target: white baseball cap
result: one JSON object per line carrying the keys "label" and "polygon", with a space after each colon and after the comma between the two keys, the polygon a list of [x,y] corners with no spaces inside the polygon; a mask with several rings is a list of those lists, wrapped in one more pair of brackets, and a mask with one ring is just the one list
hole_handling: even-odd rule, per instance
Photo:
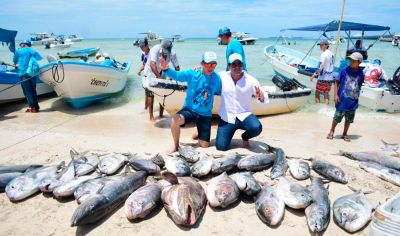
{"label": "white baseball cap", "polygon": [[204,63],[217,62],[217,56],[215,52],[205,52],[202,56],[202,60]]}
{"label": "white baseball cap", "polygon": [[230,55],[228,59],[228,60],[230,64],[237,60],[240,60],[238,61],[243,62],[242,56],[241,55],[237,53],[234,53]]}
{"label": "white baseball cap", "polygon": [[357,61],[361,62],[363,61],[363,57],[361,53],[357,52],[352,53],[350,56],[347,57],[353,60],[359,60]]}

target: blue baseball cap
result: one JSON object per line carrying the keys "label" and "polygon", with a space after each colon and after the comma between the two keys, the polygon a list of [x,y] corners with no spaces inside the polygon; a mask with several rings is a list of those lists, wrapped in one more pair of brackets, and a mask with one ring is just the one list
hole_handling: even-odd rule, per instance
{"label": "blue baseball cap", "polygon": [[217,62],[217,56],[215,52],[205,52],[202,56],[202,61],[205,63]]}
{"label": "blue baseball cap", "polygon": [[23,41],[18,45],[22,46],[20,45],[25,44],[30,47],[32,46],[32,43],[30,39],[27,39]]}
{"label": "blue baseball cap", "polygon": [[372,64],[381,65],[381,60],[380,59],[377,59],[373,60]]}
{"label": "blue baseball cap", "polygon": [[230,29],[228,27],[224,27],[219,29],[218,37],[220,37],[229,33],[231,33]]}

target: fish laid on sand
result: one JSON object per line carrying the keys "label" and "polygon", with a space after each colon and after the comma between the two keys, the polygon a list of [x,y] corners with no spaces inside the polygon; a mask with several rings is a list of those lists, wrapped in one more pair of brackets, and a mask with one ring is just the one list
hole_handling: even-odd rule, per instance
{"label": "fish laid on sand", "polygon": [[246,195],[251,196],[258,194],[261,190],[261,188],[260,184],[259,184],[251,173],[252,172],[239,172],[233,174],[229,176],[232,180],[234,180],[239,189],[246,194]]}
{"label": "fish laid on sand", "polygon": [[275,188],[271,186],[265,185],[259,193],[256,198],[255,207],[257,214],[262,221],[267,224],[271,226],[277,225],[283,218],[285,210],[285,204],[282,198],[276,193]]}
{"label": "fish laid on sand", "polygon": [[225,172],[211,179],[207,183],[207,189],[206,193],[209,204],[212,207],[218,207],[225,208],[231,204],[237,201],[239,197],[240,191],[238,187],[234,181],[233,181]]}
{"label": "fish laid on sand", "polygon": [[400,186],[400,171],[383,166],[376,163],[370,162],[360,162],[359,165],[361,169],[363,169],[368,172],[377,176],[382,179],[391,183],[395,185]]}
{"label": "fish laid on sand", "polygon": [[257,171],[263,170],[268,168],[272,166],[274,162],[275,158],[275,154],[271,153],[272,154],[258,154],[249,156],[242,159],[241,159],[237,165],[240,170]]}
{"label": "fish laid on sand", "polygon": [[179,147],[178,152],[180,156],[181,157],[186,160],[186,161],[190,163],[194,163],[198,161],[200,157],[199,154],[199,153],[194,147],[190,146],[185,146],[183,147]]}
{"label": "fish laid on sand", "polygon": [[382,144],[383,142],[384,147],[382,149],[383,151],[392,152],[397,152],[399,148],[399,144],[395,143],[388,143],[382,139],[381,140]]}
{"label": "fish laid on sand", "polygon": [[203,188],[194,178],[190,177],[178,177],[173,174],[168,172],[164,172],[163,175],[164,179],[168,181],[170,185],[165,187],[162,189],[161,198],[163,202],[164,206],[174,223],[178,225],[183,225],[190,226],[195,224],[201,215],[204,210],[206,206],[206,195]]}
{"label": "fish laid on sand", "polygon": [[183,159],[177,156],[172,156],[174,157],[167,157],[165,160],[165,167],[167,170],[168,171],[178,176],[186,176],[190,175],[190,168],[187,162]]}
{"label": "fish laid on sand", "polygon": [[277,178],[281,176],[284,176],[287,170],[288,166],[286,158],[286,156],[283,150],[279,148],[278,147],[275,151],[275,158],[274,163],[271,169],[271,178],[273,179]]}
{"label": "fish laid on sand", "polygon": [[212,165],[214,160],[213,156],[211,156],[207,155],[203,157],[198,161],[191,167],[191,172],[194,177],[201,177],[205,176],[211,172]]}
{"label": "fish laid on sand", "polygon": [[147,216],[154,209],[161,203],[161,188],[160,184],[156,183],[150,183],[135,191],[129,196],[125,202],[124,209],[125,214],[127,218],[131,220],[139,218],[143,218]]}
{"label": "fish laid on sand", "polygon": [[116,153],[110,153],[112,154],[107,154],[100,157],[99,156],[100,160],[98,164],[98,167],[101,173],[103,173],[107,175],[111,175],[116,173],[124,164],[126,158],[124,155]]}
{"label": "fish laid on sand", "polygon": [[124,202],[129,195],[144,184],[147,176],[146,172],[142,171],[139,171],[134,173],[128,173],[121,175],[121,179],[116,179],[102,188],[93,196],[87,199],[80,204],[75,211],[71,219],[71,226],[78,226],[92,223],[96,222],[108,214],[112,212],[117,209],[120,204]]}
{"label": "fish laid on sand", "polygon": [[298,209],[303,209],[310,205],[312,202],[312,195],[311,191],[307,188],[295,182],[293,182],[289,181],[286,177],[281,177],[277,178],[278,182],[275,187],[275,190],[280,197],[281,197],[285,204],[287,206],[291,208]]}
{"label": "fish laid on sand", "polygon": [[58,170],[65,166],[64,162],[59,163],[61,164],[41,167],[25,173],[15,178],[8,183],[5,189],[6,194],[8,198],[12,201],[19,201],[24,199],[32,195],[40,190],[39,185],[43,179],[51,177],[56,177],[58,173]]}
{"label": "fish laid on sand", "polygon": [[333,204],[333,216],[338,225],[347,231],[351,233],[358,231],[362,228],[370,221],[373,208],[365,196],[361,191],[356,191],[358,192],[352,194],[341,197],[335,200]]}
{"label": "fish laid on sand", "polygon": [[397,198],[391,201],[391,203],[386,205],[385,208],[386,211],[399,215],[400,215],[400,197]]}
{"label": "fish laid on sand", "polygon": [[162,155],[158,153],[157,153],[155,154],[154,154],[149,158],[151,162],[152,161],[155,164],[159,166],[160,168],[164,167],[165,163],[165,161]]}
{"label": "fish laid on sand", "polygon": [[224,156],[223,157],[214,159],[213,162],[211,170],[211,173],[215,174],[219,174],[221,173],[230,171],[236,168],[241,158],[238,153],[229,153]]}
{"label": "fish laid on sand", "polygon": [[0,166],[0,174],[7,173],[24,172],[35,169],[41,167],[43,167],[43,165],[14,165],[12,166]]}
{"label": "fish laid on sand", "polygon": [[130,166],[134,169],[138,171],[141,170],[145,171],[150,174],[159,173],[160,171],[160,167],[156,164],[150,160],[149,160],[142,158],[141,158],[137,155],[129,155],[128,158],[128,162]]}
{"label": "fish laid on sand", "polygon": [[396,170],[400,171],[400,160],[399,158],[390,156],[383,152],[351,152],[339,151],[338,155],[343,156],[344,156],[353,160],[363,161],[364,162],[373,162],[392,169],[396,169]]}
{"label": "fish laid on sand", "polygon": [[53,192],[54,189],[58,186],[73,179],[75,176],[75,168],[74,161],[72,160],[63,171],[58,174],[57,176],[53,176],[46,178],[41,181],[39,185],[40,191],[45,192]]}
{"label": "fish laid on sand", "polygon": [[71,157],[74,161],[75,167],[76,176],[82,176],[90,173],[96,170],[97,167],[99,163],[99,159],[97,154],[89,152],[83,155],[79,154],[79,153],[72,149],[70,152]]}
{"label": "fish laid on sand", "polygon": [[339,167],[332,164],[326,161],[319,160],[315,159],[312,159],[312,169],[314,170],[319,174],[329,180],[340,183],[347,184],[348,180],[346,173]]}
{"label": "fish laid on sand", "polygon": [[306,161],[294,159],[289,159],[288,162],[289,170],[291,174],[293,177],[294,178],[298,180],[304,180],[310,177],[310,167],[308,163]]}
{"label": "fish laid on sand", "polygon": [[307,219],[307,223],[310,231],[314,233],[318,233],[324,231],[327,227],[329,223],[330,219],[330,203],[328,195],[328,190],[324,187],[324,183],[320,177],[311,177],[311,182],[312,195],[313,203],[305,209],[305,214]]}
{"label": "fish laid on sand", "polygon": [[1,173],[0,176],[0,192],[4,192],[5,189],[8,183],[15,178],[24,174],[21,172],[10,172],[6,173]]}
{"label": "fish laid on sand", "polygon": [[93,176],[78,176],[80,177],[75,177],[75,178],[69,181],[65,182],[62,183],[53,189],[53,195],[57,198],[61,198],[66,197],[73,196],[74,193],[78,186],[84,182],[99,177]]}
{"label": "fish laid on sand", "polygon": [[[73,194],[78,203],[79,204],[92,197],[95,195],[103,188],[109,183],[113,182],[114,180],[118,180],[122,177],[119,175],[115,175],[117,176],[111,176],[95,178],[87,180],[79,184],[75,190]],[[53,194],[57,193],[57,191],[54,191]],[[83,177],[85,176],[80,176]]]}

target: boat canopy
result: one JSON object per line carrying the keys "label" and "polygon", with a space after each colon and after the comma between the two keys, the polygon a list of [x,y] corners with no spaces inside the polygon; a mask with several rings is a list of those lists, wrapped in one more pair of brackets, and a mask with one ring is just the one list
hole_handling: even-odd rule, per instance
{"label": "boat canopy", "polygon": [[[390,27],[386,26],[373,25],[369,24],[351,22],[343,21],[342,22],[340,29],[342,31],[383,31],[390,30]],[[289,30],[304,31],[322,31],[324,32],[337,31],[339,27],[339,21],[332,21],[327,24],[325,24],[310,26],[282,29],[281,31]]]}
{"label": "boat canopy", "polygon": [[0,41],[3,45],[6,44],[11,52],[15,53],[15,38],[17,34],[17,31],[9,30],[4,29],[0,28]]}

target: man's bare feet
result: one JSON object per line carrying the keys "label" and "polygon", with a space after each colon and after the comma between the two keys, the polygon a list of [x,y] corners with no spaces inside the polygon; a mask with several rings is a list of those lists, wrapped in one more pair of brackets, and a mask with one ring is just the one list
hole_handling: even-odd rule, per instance
{"label": "man's bare feet", "polygon": [[245,141],[243,140],[242,148],[243,146],[243,148],[247,148],[247,149],[251,147],[250,144],[250,142],[249,141]]}
{"label": "man's bare feet", "polygon": [[154,123],[155,122],[155,118],[154,117],[150,117],[150,122]]}
{"label": "man's bare feet", "polygon": [[166,151],[165,154],[168,155],[177,151],[178,149],[178,148],[174,146],[170,146],[172,147]]}
{"label": "man's bare feet", "polygon": [[342,135],[342,139],[347,142],[350,142],[351,141],[349,137],[346,135]]}
{"label": "man's bare feet", "polygon": [[332,140],[333,138],[333,132],[329,132],[329,133],[326,138]]}
{"label": "man's bare feet", "polygon": [[195,140],[199,139],[198,138],[198,133],[196,130],[192,135],[192,139]]}

